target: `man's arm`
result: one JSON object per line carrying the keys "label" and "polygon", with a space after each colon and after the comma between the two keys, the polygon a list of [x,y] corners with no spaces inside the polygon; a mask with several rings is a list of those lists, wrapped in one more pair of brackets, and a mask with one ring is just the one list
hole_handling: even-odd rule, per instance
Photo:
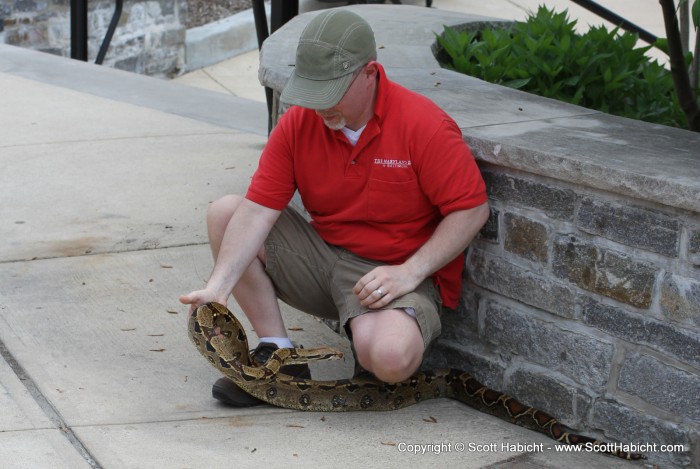
{"label": "man's arm", "polygon": [[[448,263],[464,251],[486,222],[489,216],[488,202],[471,209],[456,211],[449,214],[441,221],[430,239],[403,264],[392,266],[382,266],[374,269],[360,279],[353,290],[359,297],[362,305],[374,309],[381,308],[396,298],[414,290],[426,278]],[[381,288],[381,296],[375,292]]]}
{"label": "man's arm", "polygon": [[238,282],[248,267],[258,254],[265,240],[278,218],[281,212],[262,206],[245,198],[234,213],[226,228],[215,266],[205,289],[192,292],[180,297],[180,302],[194,307],[212,301],[225,304],[233,288]]}

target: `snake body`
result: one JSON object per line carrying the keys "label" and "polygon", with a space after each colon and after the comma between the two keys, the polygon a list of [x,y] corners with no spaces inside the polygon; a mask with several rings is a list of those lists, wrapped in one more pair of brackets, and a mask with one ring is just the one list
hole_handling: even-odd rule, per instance
{"label": "snake body", "polygon": [[[225,306],[215,303],[208,303],[197,308],[189,319],[188,330],[191,340],[202,355],[216,368],[249,394],[271,405],[297,410],[331,412],[348,411],[395,410],[434,398],[448,398],[455,399],[478,410],[510,422],[542,433],[559,442],[574,445],[593,445],[604,449],[616,447],[589,437],[570,432],[553,417],[542,411],[525,405],[508,395],[486,387],[464,370],[446,369],[420,372],[405,381],[397,383],[385,383],[371,377],[323,381],[296,378],[279,372],[282,365],[307,363],[316,360],[330,360],[342,358],[343,354],[330,348],[298,349],[277,349],[263,366],[254,366],[250,358],[246,333],[241,324]],[[624,459],[646,459],[645,455],[617,450],[604,451]]]}

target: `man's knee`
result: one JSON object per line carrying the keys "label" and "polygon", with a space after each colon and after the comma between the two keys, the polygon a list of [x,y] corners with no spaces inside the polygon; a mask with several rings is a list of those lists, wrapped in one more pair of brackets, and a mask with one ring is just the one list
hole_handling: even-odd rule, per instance
{"label": "man's knee", "polygon": [[422,361],[424,349],[423,340],[418,325],[413,318],[398,310],[390,310],[386,312],[370,313],[351,320],[351,326],[353,337],[353,344],[360,364],[382,381],[393,383],[407,379],[417,371]]}
{"label": "man's knee", "polygon": [[405,350],[387,343],[377,343],[373,348],[373,371],[376,377],[385,382],[393,383],[403,381],[407,379],[416,372],[421,362],[422,355],[413,350]]}
{"label": "man's knee", "polygon": [[230,194],[232,195],[226,195],[210,203],[207,212],[207,221],[209,226],[218,225],[226,225],[240,204],[243,200],[242,196]]}

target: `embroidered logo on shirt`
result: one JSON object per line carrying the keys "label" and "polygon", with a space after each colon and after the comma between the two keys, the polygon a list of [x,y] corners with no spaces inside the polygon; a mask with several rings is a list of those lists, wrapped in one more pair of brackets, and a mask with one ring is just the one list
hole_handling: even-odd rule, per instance
{"label": "embroidered logo on shirt", "polygon": [[381,166],[385,168],[390,168],[405,169],[411,166],[411,160],[388,159],[380,158],[374,158],[374,164]]}

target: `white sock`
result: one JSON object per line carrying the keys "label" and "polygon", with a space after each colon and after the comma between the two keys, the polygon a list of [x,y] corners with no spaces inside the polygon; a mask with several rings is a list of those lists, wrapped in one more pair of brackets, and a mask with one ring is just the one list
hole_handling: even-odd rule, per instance
{"label": "white sock", "polygon": [[288,337],[260,337],[259,340],[261,342],[273,343],[279,348],[295,348],[291,341]]}

